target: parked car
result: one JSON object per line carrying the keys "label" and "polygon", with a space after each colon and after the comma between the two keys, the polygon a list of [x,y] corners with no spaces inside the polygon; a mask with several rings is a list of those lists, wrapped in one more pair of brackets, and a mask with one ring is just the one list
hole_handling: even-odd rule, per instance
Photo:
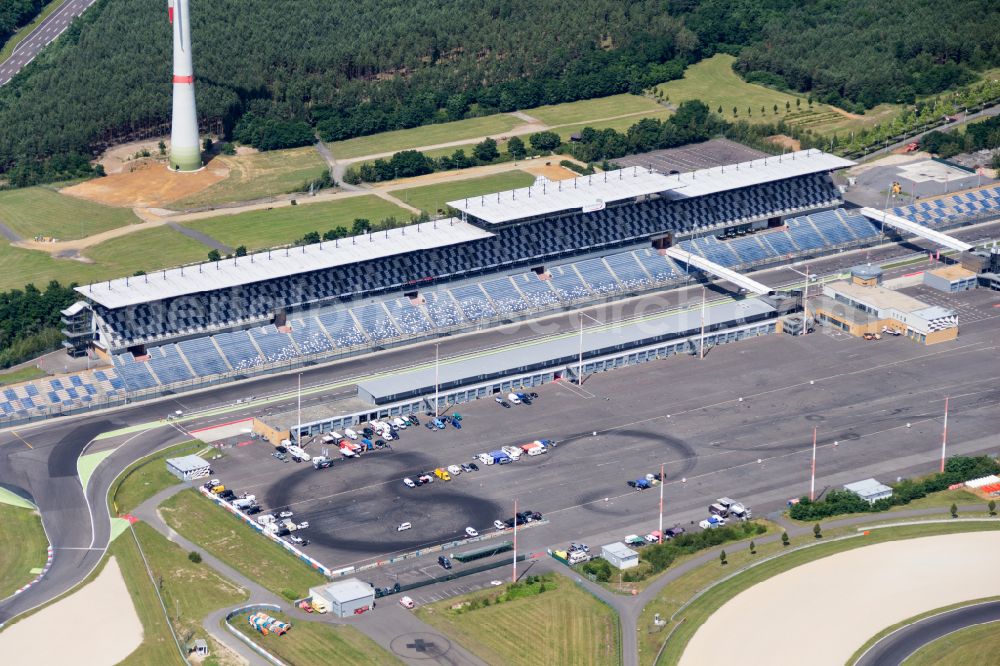
{"label": "parked car", "polygon": [[294,515],[292,511],[287,511],[287,510],[279,513],[279,517],[282,518],[290,518]]}
{"label": "parked car", "polygon": [[460,465],[460,467],[463,472],[469,473],[473,471],[471,466],[468,464],[464,463]]}
{"label": "parked car", "polygon": [[436,417],[433,421],[434,426],[439,429],[444,429],[445,427],[445,422],[441,419]]}
{"label": "parked car", "polygon": [[531,399],[536,399],[540,396],[535,392],[531,392],[528,394]]}
{"label": "parked car", "polygon": [[478,537],[479,535],[478,531],[473,528],[470,526],[465,528],[465,530],[466,534],[470,537]]}
{"label": "parked car", "polygon": [[443,556],[439,556],[438,561],[439,565],[445,569],[448,570],[452,569],[451,561],[447,557],[442,555]]}
{"label": "parked car", "polygon": [[305,529],[309,528],[310,525],[308,521],[303,521],[299,523],[298,523],[296,527],[296,529]]}
{"label": "parked car", "polygon": [[449,475],[448,471],[443,468],[438,468],[434,470],[434,474],[439,478],[445,481],[450,481],[451,479],[450,475]]}
{"label": "parked car", "polygon": [[412,414],[408,416],[408,419],[411,425],[415,426],[419,426],[420,422],[417,416]]}
{"label": "parked car", "polygon": [[426,421],[424,424],[425,427],[430,430],[435,430],[435,426],[433,422],[431,421]]}
{"label": "parked car", "polygon": [[414,609],[415,605],[414,601],[409,596],[404,596],[399,599],[400,605],[407,609]]}
{"label": "parked car", "polygon": [[500,396],[495,396],[494,400],[499,404],[502,404],[504,401],[502,397]]}
{"label": "parked car", "polygon": [[473,471],[479,471],[479,469],[478,465],[474,462],[470,462],[469,464],[468,462],[468,467]]}
{"label": "parked car", "polygon": [[505,408],[511,408],[511,404],[508,402],[504,400],[500,401],[501,406]]}
{"label": "parked car", "polygon": [[493,524],[496,529],[501,530],[505,529],[506,525],[500,520],[495,520]]}
{"label": "parked car", "polygon": [[455,420],[462,421],[463,419],[462,415],[458,412],[454,412],[451,417]]}
{"label": "parked car", "polygon": [[419,480],[421,483],[428,484],[433,483],[434,478],[430,475],[424,474],[419,476]]}
{"label": "parked car", "polygon": [[669,528],[664,531],[664,536],[668,538],[673,538],[685,532],[685,529],[682,527],[675,527],[673,528]]}
{"label": "parked car", "polygon": [[449,465],[447,470],[452,476],[456,476],[462,473],[462,468],[457,465]]}
{"label": "parked car", "polygon": [[261,512],[261,507],[258,505],[253,505],[244,509],[244,513],[248,515],[253,515]]}
{"label": "parked car", "polygon": [[451,420],[451,424],[454,428],[458,429],[462,429],[462,425],[458,419],[452,418]]}
{"label": "parked car", "polygon": [[399,532],[411,529],[412,525],[410,522],[404,522],[400,524],[399,524],[397,528],[397,532]]}
{"label": "parked car", "polygon": [[403,481],[404,485],[410,488],[416,487],[416,485],[413,480],[407,477],[403,479]]}
{"label": "parked car", "polygon": [[370,427],[366,427],[362,429],[363,436],[370,439],[375,436],[375,431]]}
{"label": "parked car", "polygon": [[297,545],[301,545],[303,543],[303,539],[302,538],[298,536],[293,535],[289,537],[289,541]]}
{"label": "parked car", "polygon": [[352,440],[357,440],[358,438],[358,433],[351,429],[345,429],[344,433],[346,437]]}

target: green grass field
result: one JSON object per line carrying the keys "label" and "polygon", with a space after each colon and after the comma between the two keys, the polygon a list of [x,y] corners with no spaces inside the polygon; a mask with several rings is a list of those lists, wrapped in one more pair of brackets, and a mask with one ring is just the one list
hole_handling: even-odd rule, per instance
{"label": "green grass field", "polygon": [[165,501],[160,508],[166,522],[176,531],[246,576],[279,595],[285,590],[293,591],[297,598],[306,596],[309,587],[325,582],[325,577],[302,562],[265,537],[246,525],[193,490],[185,490]]}
{"label": "green grass field", "polygon": [[14,33],[3,45],[0,49],[0,62],[7,60],[11,55],[18,44],[22,41],[39,25],[63,4],[62,0],[51,0],[39,13],[34,20]]}
{"label": "green grass field", "polygon": [[35,510],[0,503],[0,523],[4,527],[0,534],[0,599],[5,598],[35,577],[32,569],[44,567],[46,559],[47,540],[39,517]]}
{"label": "green grass field", "polygon": [[585,122],[560,126],[554,130],[564,141],[568,141],[571,135],[579,132],[588,127],[598,130],[607,129],[613,129],[624,133],[631,126],[643,119],[648,118],[663,120],[672,115],[668,109],[661,109],[642,114],[609,120],[590,122]]}
{"label": "green grass field", "polygon": [[[676,627],[657,664],[676,664],[687,644],[708,617],[734,596],[762,581],[801,565],[836,553],[887,541],[975,531],[994,530],[1000,528],[996,523],[930,523],[926,525],[910,525],[874,530],[867,536],[837,541],[826,541],[815,547],[791,551],[786,555],[761,564],[715,586],[686,608],[677,620],[685,619]],[[761,559],[785,549],[777,542],[758,547],[756,556],[743,549],[739,551],[726,549],[729,564],[722,568],[717,560],[701,566],[665,586],[656,599],[644,608],[637,624],[641,664],[653,664],[656,655],[673,626],[670,622],[657,633],[649,633],[654,613],[660,613],[661,617],[669,619],[683,604],[708,585],[728,575],[753,559]],[[795,537],[791,546],[813,541],[811,535]],[[852,527],[839,532],[823,532],[828,539],[838,533],[854,532]]]}
{"label": "green grass field", "polygon": [[[731,122],[734,118],[732,111],[734,106],[738,109],[737,120],[749,120],[753,122],[774,122],[786,116],[785,103],[790,102],[792,113],[808,108],[805,97],[793,95],[743,81],[731,68],[735,58],[726,54],[719,54],[688,67],[682,79],[667,82],[658,86],[658,90],[664,93],[671,104],[676,105],[691,99],[699,99],[706,103],[713,112],[718,112],[718,107],[722,107],[722,117]],[[777,103],[780,112],[775,116],[772,108]],[[767,109],[763,117],[760,112],[761,105]],[[801,107],[796,107],[796,99],[800,100]],[[748,106],[752,112],[748,119],[747,112]],[[813,107],[818,110],[822,105]]]}
{"label": "green grass field", "polygon": [[[187,558],[187,553],[144,523],[137,523],[134,528],[155,580],[159,582],[160,590],[171,621],[183,644],[191,636],[206,637],[200,623],[210,612],[218,608],[237,604],[247,599],[246,591],[220,575],[204,563],[194,564]],[[176,647],[153,584],[144,566],[141,554],[131,533],[127,531],[114,541],[108,552],[116,557],[144,630],[143,643],[122,663],[129,666],[159,666],[163,664],[183,664]],[[213,645],[212,653],[219,654],[220,646]]]}
{"label": "green grass field", "polygon": [[503,133],[525,122],[518,118],[508,114],[493,115],[382,133],[335,142],[329,144],[330,149],[336,159],[341,160],[385,153],[391,153],[403,150]]}
{"label": "green grass field", "polygon": [[375,223],[382,219],[393,216],[400,220],[409,220],[413,214],[372,194],[333,201],[294,206],[285,206],[268,210],[253,211],[230,216],[210,218],[187,223],[186,226],[203,232],[230,246],[244,245],[250,249],[257,250],[292,243],[310,231],[324,232],[338,226],[345,226],[349,231],[355,218],[365,218]]}
{"label": "green grass field", "polygon": [[84,254],[95,263],[88,263],[67,259],[57,259],[44,252],[13,247],[7,243],[0,241],[0,264],[6,269],[0,273],[0,289],[22,288],[26,283],[33,283],[43,289],[52,280],[58,280],[63,284],[74,282],[82,284],[130,275],[139,270],[151,271],[206,259],[208,247],[164,226],[130,234],[110,240],[87,249]]}
{"label": "green grass field", "polygon": [[314,146],[236,156],[221,156],[217,158],[230,169],[229,177],[192,196],[170,205],[175,209],[191,208],[240,201],[247,201],[295,191],[305,183],[322,175],[328,167]]}
{"label": "green grass field", "polygon": [[242,633],[286,663],[296,666],[314,664],[334,664],[348,666],[367,666],[373,664],[401,663],[397,658],[353,627],[331,625],[308,621],[290,620],[287,615],[279,612],[267,612],[272,617],[292,624],[291,630],[283,636],[269,635],[265,636],[249,627],[246,621],[247,614],[237,615],[229,622]]}
{"label": "green grass field", "polygon": [[943,637],[918,650],[903,662],[904,666],[938,666],[951,664],[957,666],[968,664],[994,664],[1000,651],[1000,623],[995,622],[966,628]]}
{"label": "green grass field", "polygon": [[146,500],[162,490],[181,482],[166,469],[165,458],[196,454],[207,446],[202,442],[194,440],[173,446],[131,465],[119,476],[117,481],[110,490],[108,503],[113,515],[130,512]]}
{"label": "green grass field", "polygon": [[29,367],[7,372],[0,374],[0,386],[18,383],[44,377],[47,373],[35,367]]}
{"label": "green grass field", "polygon": [[523,171],[514,170],[498,174],[414,188],[393,191],[394,196],[432,215],[443,209],[448,201],[529,186],[534,182],[535,176]]}
{"label": "green grass field", "polygon": [[0,222],[10,228],[25,240],[30,240],[37,236],[55,237],[61,240],[79,239],[114,228],[141,222],[129,209],[110,207],[58,193],[54,190],[43,187],[31,187],[0,192]]}
{"label": "green grass field", "polygon": [[526,114],[550,126],[579,123],[592,120],[615,117],[635,113],[656,111],[664,108],[658,102],[645,97],[628,94],[621,94],[606,97],[538,107],[524,110]]}
{"label": "green grass field", "polygon": [[[550,575],[545,577],[546,592],[497,603],[496,599],[507,593],[508,586],[486,590],[445,600],[417,609],[419,618],[450,636],[487,663],[500,665],[519,664],[530,666],[537,664],[619,664],[619,645],[618,618],[612,610],[564,577]],[[455,604],[476,601],[490,597],[492,605],[457,612],[450,609]],[[516,628],[517,641],[511,639],[510,628]]]}

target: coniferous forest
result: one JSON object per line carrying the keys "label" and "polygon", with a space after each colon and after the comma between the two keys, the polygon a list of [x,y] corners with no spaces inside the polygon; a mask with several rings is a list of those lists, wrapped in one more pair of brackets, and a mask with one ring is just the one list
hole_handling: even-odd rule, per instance
{"label": "coniferous forest", "polygon": [[[283,3],[261,0],[216,0],[192,4],[199,111],[204,128],[265,149],[302,145],[320,137],[329,140],[623,92],[639,92],[656,83],[680,77],[687,65],[722,50],[737,55],[736,69],[749,80],[810,93],[817,99],[860,112],[882,102],[905,102],[967,82],[980,70],[1000,65],[1000,5],[992,0],[966,0],[946,6],[927,0],[642,0],[624,3],[613,0],[488,0],[472,3],[455,0],[299,0]],[[85,171],[87,158],[102,147],[160,128],[165,133],[170,116],[170,36],[164,0],[101,0],[9,84],[0,89],[0,170],[11,184],[29,184]]]}

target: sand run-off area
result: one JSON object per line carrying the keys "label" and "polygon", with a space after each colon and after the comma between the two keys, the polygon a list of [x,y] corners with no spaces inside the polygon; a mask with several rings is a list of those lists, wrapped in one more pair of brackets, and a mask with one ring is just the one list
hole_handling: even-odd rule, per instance
{"label": "sand run-off area", "polygon": [[681,666],[701,666],[712,664],[768,665],[843,665],[864,642],[887,627],[924,612],[959,602],[1000,594],[1000,570],[997,565],[1000,548],[1000,530],[927,537],[881,543],[836,554],[803,565],[752,586],[723,605],[697,630],[680,660]]}

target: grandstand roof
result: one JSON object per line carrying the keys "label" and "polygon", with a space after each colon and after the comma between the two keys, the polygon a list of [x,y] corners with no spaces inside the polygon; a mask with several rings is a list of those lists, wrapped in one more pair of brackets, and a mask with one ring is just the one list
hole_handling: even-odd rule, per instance
{"label": "grandstand roof", "polygon": [[562,181],[538,183],[530,187],[448,202],[450,207],[494,224],[576,209],[587,210],[599,209],[606,204],[651,194],[668,193],[671,198],[688,198],[852,166],[854,162],[813,149],[776,156],[772,156],[736,164],[693,171],[685,174],[667,175],[643,167],[630,167]]}
{"label": "grandstand roof", "polygon": [[107,308],[112,309],[153,301],[232,287],[394,255],[460,243],[492,236],[489,232],[459,220],[449,218],[344,239],[303,246],[264,251],[241,257],[154,272],[148,275],[119,279],[77,287],[76,291]]}

